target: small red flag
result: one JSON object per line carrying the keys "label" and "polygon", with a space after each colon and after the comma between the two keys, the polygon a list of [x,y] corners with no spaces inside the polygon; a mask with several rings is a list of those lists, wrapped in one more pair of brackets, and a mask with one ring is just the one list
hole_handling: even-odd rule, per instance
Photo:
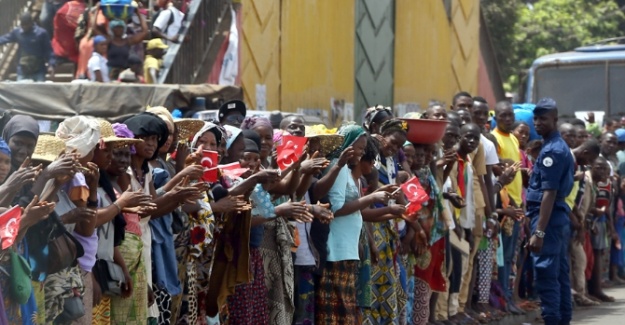
{"label": "small red flag", "polygon": [[229,177],[234,178],[240,177],[242,174],[249,170],[248,168],[242,168],[238,162],[237,162],[225,165],[219,165],[219,169],[221,169],[222,174]]}
{"label": "small red flag", "polygon": [[277,152],[277,163],[281,171],[286,169],[299,159],[303,152],[308,139],[304,137],[301,137],[289,135],[284,135],[282,140],[282,144],[276,148]]}
{"label": "small red flag", "polygon": [[206,169],[217,167],[219,160],[219,156],[218,152],[214,151],[207,150],[203,150],[203,156],[201,160],[201,165]]}
{"label": "small red flag", "polygon": [[212,183],[218,181],[218,169],[216,168],[218,163],[218,156],[219,158],[218,152],[206,150],[203,150],[203,156],[201,160],[201,164],[204,169],[204,173],[202,178],[204,181]]}
{"label": "small red flag", "polygon": [[14,242],[18,234],[21,218],[22,210],[20,206],[15,206],[8,210],[1,215],[0,216],[0,237],[2,241],[2,249],[6,249],[11,246]]}
{"label": "small red flag", "polygon": [[413,177],[405,183],[401,185],[401,188],[404,193],[409,201],[413,204],[417,204],[421,205],[429,200],[429,196],[420,183],[419,179],[415,176]]}

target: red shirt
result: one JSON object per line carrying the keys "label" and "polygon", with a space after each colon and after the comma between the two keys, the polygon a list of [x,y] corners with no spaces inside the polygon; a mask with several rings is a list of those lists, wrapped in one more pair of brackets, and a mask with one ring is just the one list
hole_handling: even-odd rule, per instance
{"label": "red shirt", "polygon": [[79,17],[84,13],[86,6],[84,2],[79,0],[74,0],[66,3],[59,9],[54,19],[54,36],[52,40],[52,47],[53,51],[56,56],[65,58],[77,64],[79,55],[78,46],[74,38],[74,37],[78,24]]}

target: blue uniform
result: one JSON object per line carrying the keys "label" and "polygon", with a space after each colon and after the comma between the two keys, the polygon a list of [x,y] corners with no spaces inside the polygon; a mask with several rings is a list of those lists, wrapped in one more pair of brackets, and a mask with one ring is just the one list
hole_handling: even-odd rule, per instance
{"label": "blue uniform", "polygon": [[541,252],[532,254],[535,269],[536,285],[541,301],[542,315],[546,325],[565,325],[570,323],[572,312],[571,291],[569,273],[568,253],[570,237],[570,222],[569,217],[570,209],[564,201],[573,188],[575,166],[571,151],[558,132],[554,131],[549,136],[545,137],[543,146],[534,166],[529,182],[527,194],[527,217],[531,218],[531,228],[534,233],[539,217],[539,213],[544,191],[551,190],[556,191],[556,199],[548,225],[546,229]]}

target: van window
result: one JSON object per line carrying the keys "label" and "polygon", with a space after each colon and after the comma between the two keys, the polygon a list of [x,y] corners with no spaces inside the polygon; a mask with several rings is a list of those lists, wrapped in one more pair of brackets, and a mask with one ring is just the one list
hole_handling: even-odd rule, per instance
{"label": "van window", "polygon": [[[560,115],[568,117],[574,117],[574,111],[603,111],[607,110],[606,89],[605,63],[598,63],[596,64],[574,65],[567,65],[540,67],[535,71],[534,82],[534,103],[544,97],[551,97],[557,102]],[[617,95],[625,97],[625,93]],[[624,74],[621,78],[625,78]]]}

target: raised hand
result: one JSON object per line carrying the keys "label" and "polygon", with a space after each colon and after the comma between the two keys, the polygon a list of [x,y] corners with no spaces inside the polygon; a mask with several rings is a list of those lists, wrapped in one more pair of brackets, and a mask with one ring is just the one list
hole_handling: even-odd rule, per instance
{"label": "raised hand", "polygon": [[303,222],[305,223],[312,222],[313,216],[308,209],[304,201],[300,202],[293,202],[289,201],[278,206],[275,210],[276,215],[289,219],[293,219],[298,222]]}
{"label": "raised hand", "polygon": [[247,200],[246,202],[242,194],[241,196],[226,196],[215,202],[211,204],[211,209],[212,207],[213,212],[220,213],[227,213],[235,211],[244,211],[252,209]]}
{"label": "raised hand", "polygon": [[151,204],[152,199],[151,195],[145,194],[142,188],[136,191],[132,191],[130,185],[127,190],[120,195],[116,202],[122,208],[129,208],[141,206],[147,206]]}
{"label": "raised hand", "polygon": [[319,202],[315,205],[311,205],[311,212],[314,217],[320,220],[320,222],[324,224],[328,224],[333,220],[334,216],[332,212],[329,208],[330,208],[330,204],[322,204]]}
{"label": "raised hand", "polygon": [[42,220],[46,219],[49,215],[55,208],[55,203],[50,202],[50,203],[44,201],[42,202],[39,201],[39,198],[36,194],[33,199],[23,211],[22,220],[22,224],[26,226],[31,226],[37,223]]}
{"label": "raised hand", "polygon": [[341,154],[338,161],[338,166],[341,167],[345,166],[350,159],[353,158],[354,154],[354,150],[352,146],[348,147],[341,153]]}

